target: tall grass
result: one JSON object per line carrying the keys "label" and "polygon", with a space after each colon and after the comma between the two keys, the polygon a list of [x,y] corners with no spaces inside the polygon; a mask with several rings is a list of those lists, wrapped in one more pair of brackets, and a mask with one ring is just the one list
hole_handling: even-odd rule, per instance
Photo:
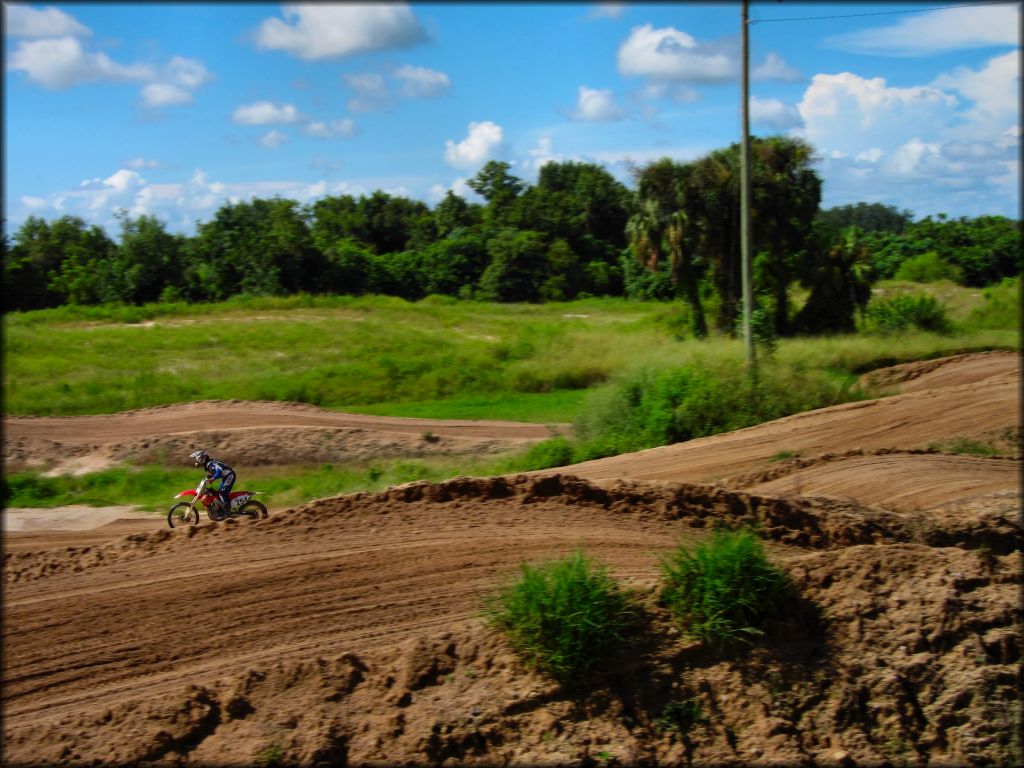
{"label": "tall grass", "polygon": [[[673,330],[676,305],[608,299],[538,305],[506,305],[426,299],[415,304],[391,297],[238,298],[212,305],[169,304],[138,307],[73,307],[4,315],[4,382],[7,414],[66,415],[101,413],[201,399],[292,400],[338,409],[406,415],[449,415],[454,418],[507,418],[542,422],[569,421],[585,406],[583,394],[641,370],[660,371],[704,365],[706,360],[737,360],[742,344],[719,336],[703,342],[678,339]],[[912,284],[915,290],[940,290],[955,328],[945,337],[919,331],[898,334],[884,343],[889,357],[911,359],[938,351],[997,346],[1019,348],[1019,279],[1014,284],[981,290]],[[849,372],[880,356],[877,338],[852,335],[817,339],[780,339],[771,358],[782,366]],[[886,284],[886,295],[904,290],[899,283]]]}
{"label": "tall grass", "polygon": [[662,558],[663,586],[660,596],[661,601],[681,624],[688,635],[716,647],[735,641],[748,641],[752,637],[763,634],[758,625],[780,607],[782,602],[794,594],[792,583],[786,573],[768,561],[761,540],[751,531],[719,531],[714,532],[710,540],[690,548],[682,544],[672,553]]}
{"label": "tall grass", "polygon": [[637,619],[637,610],[630,596],[609,576],[605,567],[588,558],[580,549],[563,559],[534,566],[523,563],[519,579],[500,588],[486,603],[485,615],[489,624],[507,635],[511,644],[527,665],[562,681],[578,680],[582,675],[593,670],[626,642]]}

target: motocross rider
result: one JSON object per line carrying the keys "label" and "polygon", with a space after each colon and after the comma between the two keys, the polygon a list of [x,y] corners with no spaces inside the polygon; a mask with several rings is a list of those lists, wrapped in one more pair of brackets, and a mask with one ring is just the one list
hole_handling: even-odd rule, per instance
{"label": "motocross rider", "polygon": [[190,454],[190,458],[196,467],[201,467],[207,472],[207,481],[220,480],[219,493],[223,511],[227,515],[230,511],[230,492],[236,480],[236,475],[232,468],[220,461],[212,458],[206,450],[201,449]]}

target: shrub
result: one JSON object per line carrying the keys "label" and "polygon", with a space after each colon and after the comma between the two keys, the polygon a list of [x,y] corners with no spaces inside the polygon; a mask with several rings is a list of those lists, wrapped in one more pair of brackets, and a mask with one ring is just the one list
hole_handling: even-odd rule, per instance
{"label": "shrub", "polygon": [[636,619],[636,610],[631,597],[616,584],[604,567],[593,562],[578,549],[566,558],[537,566],[523,564],[520,578],[501,589],[489,599],[485,609],[485,616],[491,626],[505,633],[513,647],[526,664],[561,681],[573,680],[592,670],[625,642]]}
{"label": "shrub", "polygon": [[573,463],[573,447],[565,437],[559,436],[542,441],[531,446],[522,457],[512,462],[512,471],[530,471],[546,469],[568,465]]}
{"label": "shrub", "polygon": [[761,540],[750,530],[738,531],[716,531],[708,542],[697,545],[692,552],[681,544],[671,555],[662,557],[664,585],[660,594],[661,601],[681,624],[688,635],[715,646],[763,633],[755,626],[772,613],[794,591],[789,577],[781,570],[768,562]]}
{"label": "shrub", "polygon": [[936,282],[944,279],[959,283],[963,283],[963,270],[958,266],[949,262],[934,251],[931,251],[909,258],[900,265],[895,274],[895,279],[924,283]]}
{"label": "shrub", "polygon": [[891,298],[883,298],[872,300],[866,309],[866,322],[869,330],[885,333],[898,332],[914,326],[920,330],[941,333],[948,332],[951,328],[944,306],[932,296],[923,295],[898,295]]}

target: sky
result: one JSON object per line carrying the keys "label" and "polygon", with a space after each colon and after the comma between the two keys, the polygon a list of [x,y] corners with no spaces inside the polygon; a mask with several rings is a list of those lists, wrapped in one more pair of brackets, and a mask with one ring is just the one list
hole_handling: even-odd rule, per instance
{"label": "sky", "polygon": [[[170,231],[191,235],[226,202],[279,196],[307,204],[333,194],[368,195],[377,190],[436,204],[449,190],[480,203],[466,183],[489,159],[509,162],[513,174],[531,184],[546,161],[597,162],[629,186],[632,169],[666,156],[684,163],[741,140],[741,3],[354,3],[4,3],[4,206],[5,230],[13,234],[29,215],[51,220],[70,214],[119,236],[118,211],[159,217]],[[859,202],[880,203],[924,215],[1020,217],[1020,3],[815,3],[768,0],[750,3],[750,128],[753,135],[785,134],[805,138],[815,149],[825,208]]]}

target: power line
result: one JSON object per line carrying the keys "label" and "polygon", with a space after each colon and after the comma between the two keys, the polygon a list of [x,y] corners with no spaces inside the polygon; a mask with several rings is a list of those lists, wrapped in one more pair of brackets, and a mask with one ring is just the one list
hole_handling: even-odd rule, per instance
{"label": "power line", "polygon": [[775,19],[753,19],[748,21],[749,25],[766,23],[826,19],[836,19],[912,13],[917,13],[936,10],[994,5],[1017,5],[1020,0],[1001,0],[994,2],[982,2],[957,5],[950,5],[939,7],[910,9],[906,10],[824,16],[779,18]]}

